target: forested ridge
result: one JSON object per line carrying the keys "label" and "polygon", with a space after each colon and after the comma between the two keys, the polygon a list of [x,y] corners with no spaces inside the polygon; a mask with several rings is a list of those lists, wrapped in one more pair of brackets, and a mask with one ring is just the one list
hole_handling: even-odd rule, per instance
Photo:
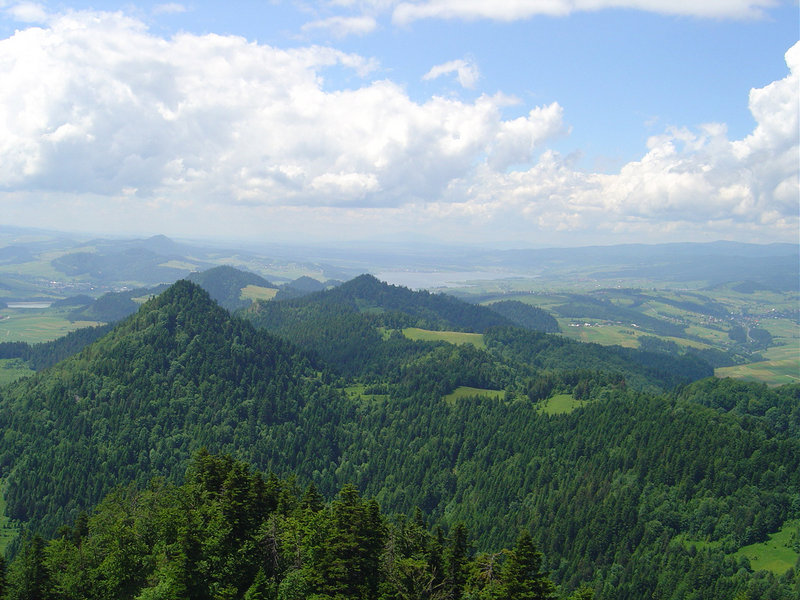
{"label": "forested ridge", "polygon": [[[382,514],[376,501],[362,499],[354,485],[344,486],[329,504],[311,486],[302,492],[293,480],[266,476],[227,456],[213,456],[202,450],[193,457],[183,485],[177,486],[155,479],[145,489],[121,488],[105,498],[90,518],[83,512],[73,525],[61,527],[57,537],[47,543],[38,536],[28,540],[7,574],[0,572],[0,594],[9,599],[29,598],[73,600],[147,598],[220,598],[318,600],[349,598],[395,600],[407,598],[556,599],[556,589],[543,566],[543,558],[527,530],[520,534],[514,547],[490,554],[473,555],[468,529],[460,523],[446,535],[440,528],[431,532],[419,510],[410,518]],[[578,600],[592,598],[591,589],[585,588],[569,597]]]}
{"label": "forested ridge", "polygon": [[[75,356],[0,391],[0,460],[9,515],[48,537],[65,525],[79,527],[79,516],[120,485],[134,484],[140,491],[115,492],[89,520],[102,537],[104,505],[143,494],[153,485],[180,495],[175,486],[198,484],[183,476],[193,454],[204,447],[313,488],[335,504],[347,490],[375,500],[387,522],[420,509],[428,545],[441,525],[445,541],[464,523],[472,541],[466,558],[482,573],[502,548],[514,548],[524,531],[544,554],[542,567],[566,596],[587,585],[597,598],[634,599],[645,598],[796,598],[798,574],[756,573],[732,552],[747,544],[762,541],[789,520],[800,518],[800,385],[777,388],[710,378],[688,383],[709,373],[703,361],[586,345],[479,319],[488,348],[408,340],[399,331],[410,324],[453,328],[476,307],[450,311],[450,300],[432,306],[430,297],[365,279],[357,281],[358,294],[344,287],[274,304],[260,304],[244,314],[251,322],[230,316],[197,286],[184,280],[142,306],[141,310]],[[141,560],[154,568],[174,569],[170,545],[192,541],[175,537],[190,517],[171,507],[158,526],[172,535],[158,554]],[[541,410],[541,400],[566,393],[589,402],[570,414],[551,416]],[[241,586],[223,597],[278,598],[288,568],[278,577],[265,571],[264,596]],[[498,390],[498,397],[475,396],[448,402],[442,398],[460,385]],[[65,556],[81,546],[74,532],[38,546],[45,556],[61,543]],[[213,569],[236,559],[203,562],[199,554],[193,560],[216,578],[228,576]],[[505,591],[467,593],[462,597],[511,598]],[[425,570],[423,557],[409,555],[406,568]],[[166,598],[166,582],[160,592],[119,597]],[[341,598],[379,597],[350,589]],[[248,586],[254,585],[260,568],[250,568]],[[19,557],[30,551],[32,542],[16,546]],[[224,511],[217,525],[229,528]],[[272,334],[253,326],[266,323]],[[314,593],[335,595],[318,587]]]}

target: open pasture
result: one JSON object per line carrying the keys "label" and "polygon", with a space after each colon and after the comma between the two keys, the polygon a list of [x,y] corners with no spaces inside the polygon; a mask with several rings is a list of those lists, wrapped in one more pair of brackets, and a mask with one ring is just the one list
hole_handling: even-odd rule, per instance
{"label": "open pasture", "polygon": [[482,350],[486,347],[483,334],[448,331],[435,331],[416,328],[404,328],[403,331],[404,336],[415,341],[442,341],[457,345],[464,344],[470,344]]}
{"label": "open pasture", "polygon": [[495,399],[502,399],[506,393],[502,390],[494,390],[477,388],[465,386],[460,386],[451,393],[445,396],[444,399],[448,404],[452,404],[464,398],[477,396]]}
{"label": "open pasture", "polygon": [[800,531],[800,520],[787,521],[779,531],[768,536],[767,541],[742,547],[733,555],[739,558],[744,557],[749,560],[751,567],[754,571],[764,570],[769,571],[777,575],[781,575],[794,566],[800,554],[792,548]]}
{"label": "open pasture", "polygon": [[41,342],[50,341],[63,336],[76,329],[92,326],[101,324],[93,321],[78,321],[72,322],[68,320],[63,312],[50,309],[1,309],[0,314],[0,342],[6,342],[23,341],[31,344]]}
{"label": "open pasture", "polygon": [[241,299],[247,299],[255,301],[260,300],[266,301],[271,300],[276,296],[278,289],[274,288],[268,288],[250,284],[241,289],[240,296]]}
{"label": "open pasture", "polygon": [[550,415],[568,414],[588,403],[588,402],[576,399],[570,394],[557,394],[539,403],[539,408],[540,412]]}

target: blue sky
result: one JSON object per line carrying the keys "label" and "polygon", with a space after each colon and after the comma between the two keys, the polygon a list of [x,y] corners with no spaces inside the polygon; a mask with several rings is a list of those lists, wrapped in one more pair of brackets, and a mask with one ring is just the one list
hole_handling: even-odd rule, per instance
{"label": "blue sky", "polygon": [[759,242],[798,241],[798,97],[800,14],[796,0],[494,0],[367,0],[240,2],[228,7],[216,2],[151,3],[79,2],[37,3],[0,0],[0,153],[0,201],[6,223],[108,233],[310,241],[369,240],[412,242],[422,240],[512,246],[575,245],[727,239]]}

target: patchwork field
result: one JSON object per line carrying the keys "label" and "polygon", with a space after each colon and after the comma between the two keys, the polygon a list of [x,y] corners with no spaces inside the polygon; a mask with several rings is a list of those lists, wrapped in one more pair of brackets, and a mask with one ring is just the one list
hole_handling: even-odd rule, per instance
{"label": "patchwork field", "polygon": [[729,377],[752,381],[764,382],[773,385],[777,385],[800,382],[800,347],[795,345],[788,345],[779,347],[770,348],[763,354],[771,359],[770,360],[715,369],[716,377]]}

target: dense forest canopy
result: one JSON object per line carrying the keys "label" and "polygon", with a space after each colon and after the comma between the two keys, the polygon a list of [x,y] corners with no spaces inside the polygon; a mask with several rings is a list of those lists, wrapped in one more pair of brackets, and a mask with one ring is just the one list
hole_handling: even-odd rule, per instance
{"label": "dense forest canopy", "polygon": [[[11,590],[20,590],[26,560],[41,565],[49,585],[80,597],[80,584],[134,598],[181,597],[182,585],[206,586],[196,597],[267,598],[321,597],[366,598],[436,597],[388,591],[387,585],[444,585],[431,573],[451,573],[450,598],[528,598],[509,583],[524,571],[515,557],[543,555],[535,572],[561,586],[559,594],[601,598],[795,598],[798,590],[798,572],[757,571],[736,551],[800,520],[800,384],[777,388],[708,378],[712,368],[700,358],[582,344],[520,327],[486,307],[388,285],[368,276],[296,299],[258,303],[234,318],[189,280],[178,282],[78,353],[0,391],[0,458],[8,517],[52,541],[34,537],[11,546],[18,556],[7,577]],[[342,544],[373,562],[343,584],[333,555],[334,537],[344,524],[335,513],[345,505],[374,529]],[[408,339],[404,327],[483,333],[484,347]],[[269,559],[262,544],[294,535],[296,546]],[[221,498],[231,490],[216,481],[235,471],[246,493],[239,498]],[[565,397],[582,403],[575,411],[552,415],[545,404]],[[135,567],[123,562],[113,540],[130,540]],[[451,548],[463,543],[460,575],[453,574]],[[488,390],[494,394],[467,393],[448,400],[456,389]],[[132,505],[153,507],[124,520]],[[99,563],[80,562],[89,547]],[[294,487],[316,490],[307,501]],[[249,466],[287,478],[263,477]],[[187,510],[184,497],[199,499]]]}

